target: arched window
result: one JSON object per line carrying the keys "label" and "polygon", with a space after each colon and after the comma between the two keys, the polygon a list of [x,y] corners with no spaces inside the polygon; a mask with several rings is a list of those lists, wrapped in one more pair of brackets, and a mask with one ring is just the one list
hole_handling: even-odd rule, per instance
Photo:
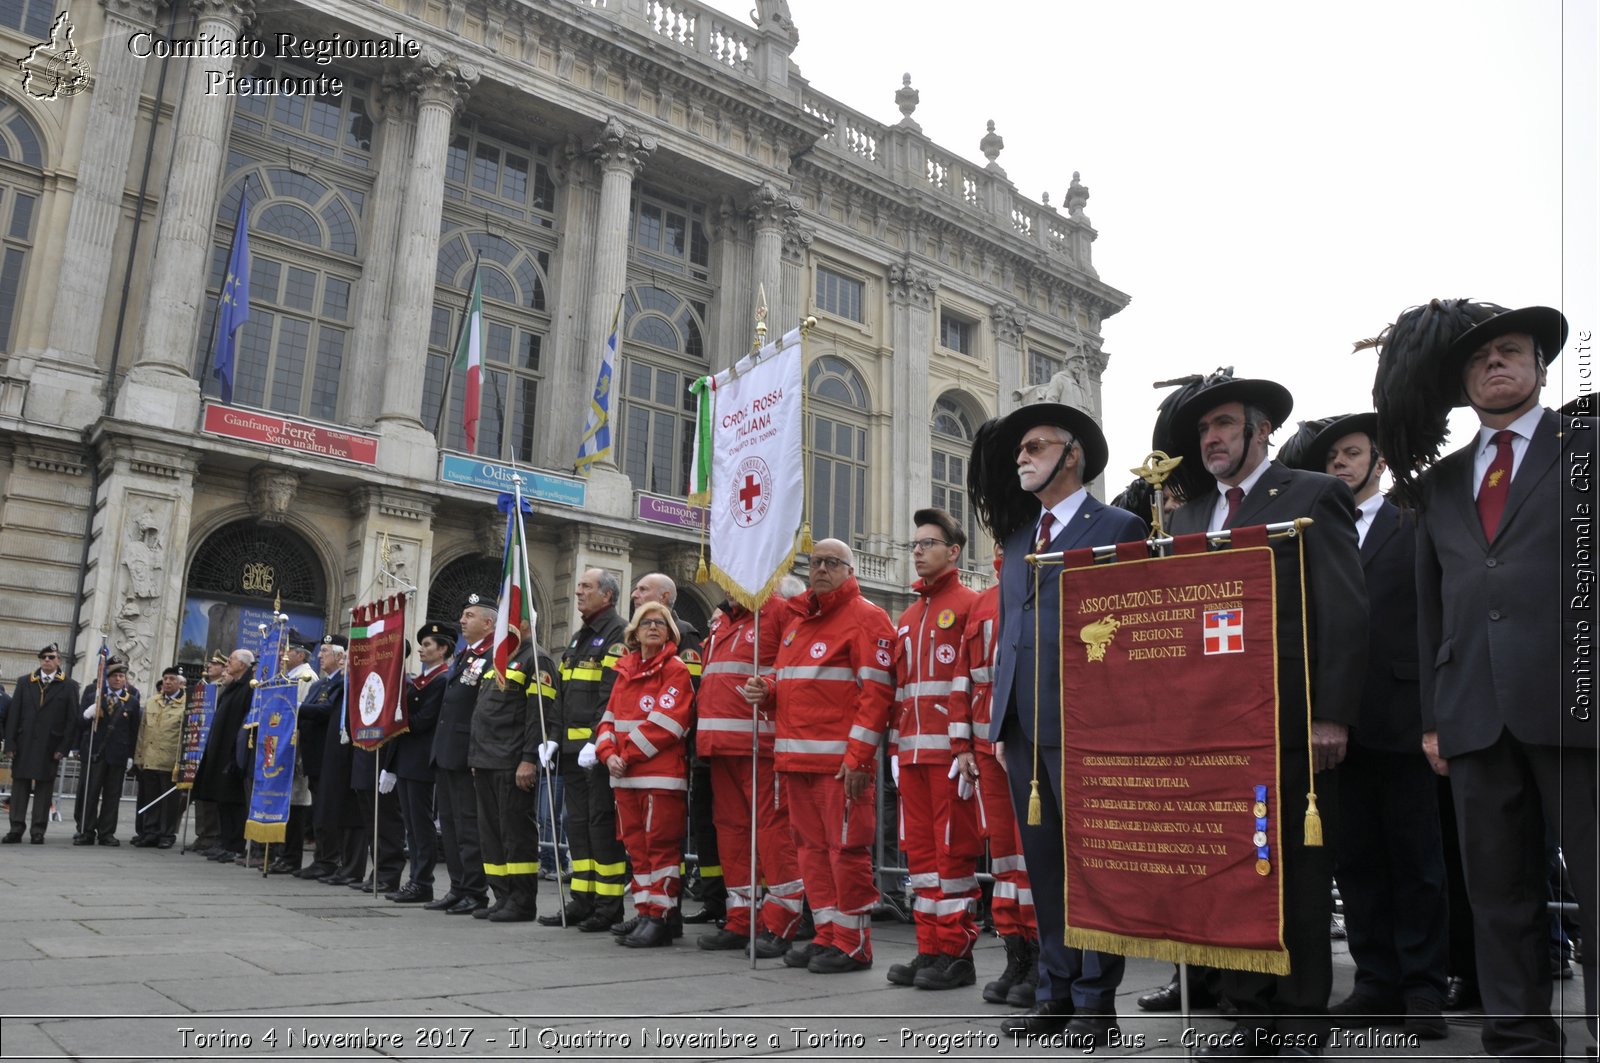
{"label": "arched window", "polygon": [[969,542],[962,555],[961,568],[976,568],[973,549],[977,541],[978,530],[976,517],[967,498],[966,476],[974,432],[973,419],[962,402],[952,393],[945,393],[935,403],[932,430],[931,475],[931,504],[948,512],[966,532]]}
{"label": "arched window", "polygon": [[703,336],[706,304],[658,287],[637,284],[625,293],[620,330],[625,341],[621,393],[621,464],[636,489],[681,497],[686,488],[692,449],[695,402],[687,387],[707,370]]}
{"label": "arched window", "polygon": [[[429,584],[427,620],[445,623],[454,628],[458,626],[461,614],[472,594],[493,596],[497,594],[503,571],[502,559],[479,553],[458,558],[442,568]],[[543,640],[548,636],[548,623],[545,612],[534,588],[533,606],[539,621],[536,636]]]}
{"label": "arched window", "polygon": [[[13,104],[0,97],[0,351],[9,351],[13,347],[16,312],[23,294],[25,279],[33,245],[37,208],[42,189],[43,150],[41,136],[29,118]],[[41,5],[35,0],[34,8],[43,7],[45,32],[48,33],[51,5]],[[28,17],[34,14],[30,7]]]}
{"label": "arched window", "polygon": [[[215,339],[215,307],[234,238],[234,225],[246,175],[250,184],[249,234],[251,254],[250,317],[242,328],[233,383],[234,403],[329,421],[338,421],[345,353],[350,331],[351,296],[360,270],[356,263],[363,194],[356,189],[282,167],[258,166],[244,153],[230,152],[231,183],[218,208],[209,297],[198,342],[201,362],[207,361]],[[218,394],[218,382],[207,372],[205,383],[207,394]]]}
{"label": "arched window", "polygon": [[55,0],[9,0],[0,5],[0,24],[19,30],[26,36],[36,41],[50,37],[52,21],[55,11]]}
{"label": "arched window", "polygon": [[226,653],[240,647],[262,652],[261,625],[269,625],[276,605],[289,615],[292,628],[304,638],[317,639],[324,633],[327,611],[325,575],[311,546],[297,532],[283,526],[243,520],[223,526],[206,537],[197,550],[189,567],[178,659],[183,664],[200,664],[214,651]]}
{"label": "arched window", "polygon": [[858,548],[866,532],[867,484],[867,390],[861,377],[844,359],[824,355],[814,360],[808,371],[807,388],[814,401],[810,404],[811,470],[811,525],[814,539],[836,538]]}
{"label": "arched window", "polygon": [[[430,328],[428,365],[423,389],[421,419],[448,448],[464,450],[463,413],[465,393],[465,367],[451,374],[448,397],[442,394],[446,374],[451,368],[466,313],[474,265],[481,254],[484,306],[483,365],[476,453],[488,457],[534,462],[542,378],[542,344],[549,327],[545,298],[550,252],[483,231],[454,233],[441,241],[436,274],[436,292]],[[438,429],[442,397],[444,401],[444,434]]]}

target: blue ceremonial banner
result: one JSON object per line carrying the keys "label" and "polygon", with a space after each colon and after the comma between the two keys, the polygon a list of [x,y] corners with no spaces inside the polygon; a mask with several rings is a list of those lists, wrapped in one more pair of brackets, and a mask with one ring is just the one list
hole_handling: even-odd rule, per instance
{"label": "blue ceremonial banner", "polygon": [[219,296],[217,311],[217,332],[211,372],[219,380],[221,402],[226,405],[232,405],[238,332],[249,319],[250,257],[248,234],[248,177],[241,194],[234,236],[227,271]]}
{"label": "blue ceremonial banner", "polygon": [[246,840],[267,843],[283,843],[286,838],[296,751],[296,730],[299,684],[291,681],[257,687],[254,696],[258,711],[254,773],[254,780],[245,832]]}
{"label": "blue ceremonial banner", "polygon": [[179,764],[175,781],[179,790],[187,790],[192,788],[200,763],[216,709],[218,686],[206,683],[196,685],[189,699],[183,727]]}
{"label": "blue ceremonial banner", "polygon": [[623,304],[620,299],[603,355],[575,464],[575,470],[587,476],[591,464],[610,460],[612,446],[609,415],[613,380],[619,337],[620,318]]}

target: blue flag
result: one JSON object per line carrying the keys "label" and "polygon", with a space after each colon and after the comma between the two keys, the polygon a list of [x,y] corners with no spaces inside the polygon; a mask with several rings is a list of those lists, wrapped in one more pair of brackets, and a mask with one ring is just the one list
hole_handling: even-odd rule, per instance
{"label": "blue flag", "polygon": [[577,471],[587,475],[590,464],[609,460],[611,455],[611,437],[609,423],[609,412],[622,306],[620,299],[604,352],[575,465]]}
{"label": "blue flag", "polygon": [[234,237],[226,275],[221,288],[216,316],[218,323],[212,373],[219,381],[221,398],[224,404],[231,404],[238,332],[249,318],[250,260],[247,222],[248,216],[248,177],[242,189]]}

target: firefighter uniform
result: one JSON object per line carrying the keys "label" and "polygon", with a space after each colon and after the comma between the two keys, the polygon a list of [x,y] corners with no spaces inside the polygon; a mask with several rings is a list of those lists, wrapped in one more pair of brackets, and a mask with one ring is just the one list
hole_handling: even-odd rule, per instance
{"label": "firefighter uniform", "polygon": [[959,798],[957,780],[951,778],[952,753],[948,704],[958,666],[958,647],[977,594],[961,583],[958,570],[951,568],[928,581],[918,580],[912,587],[918,598],[900,617],[895,654],[896,712],[889,736],[889,751],[899,762],[899,840],[908,861],[919,959],[946,956],[969,959],[978,934],[973,908],[977,896],[976,862],[982,844],[974,801]]}
{"label": "firefighter uniform", "polygon": [[[616,680],[615,664],[626,653],[623,643],[625,623],[614,608],[608,608],[585,623],[567,645],[560,663],[557,702],[546,724],[550,739],[558,742],[567,814],[567,832],[572,869],[571,894],[566,923],[590,931],[606,930],[619,918],[627,880],[627,853],[618,838],[615,805],[607,771],[601,762],[585,768],[577,762],[581,749],[595,740],[595,732]],[[560,925],[560,918],[545,917],[548,925]]]}
{"label": "firefighter uniform", "polygon": [[530,641],[520,644],[501,674],[491,660],[478,687],[478,697],[472,720],[468,759],[476,792],[478,836],[484,874],[497,899],[486,917],[495,922],[527,921],[536,917],[538,858],[537,794],[531,789],[523,790],[515,784],[517,767],[525,762],[536,765],[543,732],[541,706],[554,701],[553,662]]}
{"label": "firefighter uniform", "polygon": [[949,705],[949,730],[952,752],[974,754],[979,774],[976,785],[980,832],[989,845],[990,869],[994,879],[991,913],[996,932],[1005,944],[1009,964],[999,980],[985,987],[985,999],[1026,1007],[1033,1004],[1033,987],[1037,977],[1038,933],[1030,887],[1004,766],[996,759],[990,737],[993,656],[998,630],[998,585],[981,592],[972,608],[963,633]]}
{"label": "firefighter uniform", "polygon": [[775,762],[788,803],[801,872],[816,924],[816,938],[808,954],[815,965],[831,946],[863,967],[871,962],[870,917],[878,895],[872,868],[871,847],[876,829],[875,797],[871,792],[848,799],[844,780],[835,778],[843,764],[856,772],[873,770],[891,707],[894,628],[883,610],[863,597],[853,575],[827,593],[808,592],[786,630],[775,663],[777,719]]}
{"label": "firefighter uniform", "polygon": [[[775,723],[770,704],[754,713],[739,689],[758,667],[763,674],[771,672],[787,620],[794,615],[787,600],[773,597],[761,608],[758,651],[755,614],[732,602],[724,607],[724,615],[714,623],[705,651],[702,680],[696,702],[697,724],[696,753],[708,766],[712,781],[713,813],[728,895],[725,931],[747,938],[754,907],[761,903],[761,927],[783,941],[793,940],[803,912],[804,889],[792,840],[787,801],[781,792],[773,761]],[[767,884],[764,901],[755,896],[750,863],[752,787],[756,790],[756,847],[761,879]],[[758,740],[754,766],[752,762],[752,732]]]}

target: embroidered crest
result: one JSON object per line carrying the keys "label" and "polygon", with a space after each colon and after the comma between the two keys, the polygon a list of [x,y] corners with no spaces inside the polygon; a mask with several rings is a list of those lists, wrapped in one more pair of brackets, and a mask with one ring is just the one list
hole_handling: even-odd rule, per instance
{"label": "embroidered crest", "polygon": [[656,705],[656,700],[652,695],[646,694],[640,697],[639,704],[640,709],[647,713],[653,710]]}
{"label": "embroidered crest", "polygon": [[942,644],[936,647],[935,654],[936,658],[940,663],[948,665],[954,662],[956,657],[956,650],[954,646],[950,644]]}
{"label": "embroidered crest", "polygon": [[659,700],[659,704],[662,709],[669,710],[676,706],[675,687],[662,694]]}
{"label": "embroidered crest", "polygon": [[876,654],[876,658],[879,664],[887,669],[891,664],[891,660],[889,652],[884,649],[879,649]]}
{"label": "embroidered crest", "polygon": [[810,655],[813,659],[821,659],[827,652],[827,647],[826,643],[818,641],[811,646],[809,651]]}
{"label": "embroidered crest", "polygon": [[951,627],[955,620],[955,614],[952,609],[946,608],[939,613],[936,621],[939,628],[944,629]]}

